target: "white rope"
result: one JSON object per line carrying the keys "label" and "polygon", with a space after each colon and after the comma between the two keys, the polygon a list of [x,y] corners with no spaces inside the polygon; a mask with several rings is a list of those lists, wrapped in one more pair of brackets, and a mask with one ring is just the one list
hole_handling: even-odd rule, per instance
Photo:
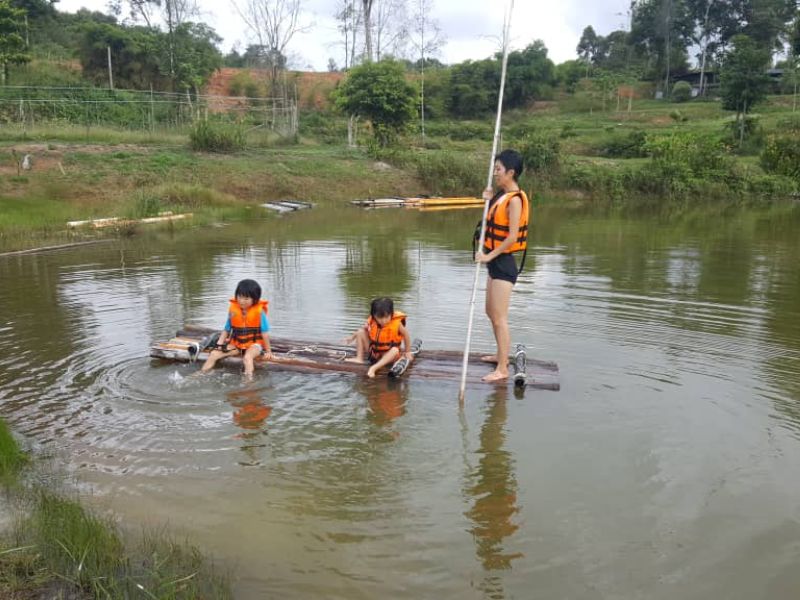
{"label": "white rope", "polygon": [[[502,70],[493,143],[486,188],[492,187],[494,165],[499,141],[502,113],[502,108],[506,75],[510,31],[514,0],[510,0],[504,22]],[[471,340],[477,289],[482,263],[476,262],[474,279],[470,303],[468,326],[462,365],[462,371],[459,395],[459,403],[463,405],[465,392],[468,362]],[[485,238],[485,224],[489,207],[489,200],[485,200],[481,225],[481,231],[478,246],[478,252],[482,252]]]}

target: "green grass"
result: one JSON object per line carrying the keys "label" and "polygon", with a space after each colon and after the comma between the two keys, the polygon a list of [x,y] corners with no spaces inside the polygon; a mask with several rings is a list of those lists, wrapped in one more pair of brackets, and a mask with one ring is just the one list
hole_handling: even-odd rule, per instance
{"label": "green grass", "polygon": [[93,126],[89,127],[73,125],[40,124],[32,127],[21,127],[16,125],[0,128],[0,142],[54,142],[116,144],[157,145],[172,145],[177,146],[184,145],[188,138],[188,131],[173,128],[150,131],[146,130],[131,130],[106,126]]}
{"label": "green grass", "polygon": [[4,421],[0,418],[0,484],[8,486],[16,483],[16,478],[21,469],[26,465],[28,461],[27,457],[21,450],[13,437]]}
{"label": "green grass", "polygon": [[0,510],[7,510],[6,505],[19,511],[10,530],[0,532],[0,598],[51,598],[191,600],[199,599],[224,600],[231,598],[229,578],[218,571],[199,551],[186,541],[177,541],[165,530],[147,531],[138,536],[124,535],[110,520],[97,517],[82,507],[80,503],[50,489],[21,485],[20,475],[29,461],[14,440],[4,422],[0,419],[0,484],[5,490],[5,501]]}
{"label": "green grass", "polygon": [[[0,156],[0,204],[0,251],[43,245],[42,237],[60,241],[89,232],[64,233],[63,222],[93,218],[150,216],[165,210],[194,212],[194,220],[167,226],[184,227],[246,217],[258,203],[278,199],[303,199],[322,205],[338,204],[354,198],[420,194],[478,194],[484,183],[493,127],[491,116],[473,121],[434,120],[429,122],[425,148],[421,148],[419,132],[411,130],[398,147],[377,155],[395,168],[382,171],[364,151],[345,148],[346,121],[340,116],[326,114],[315,117],[301,116],[306,127],[296,144],[262,128],[246,130],[247,149],[225,155],[190,151],[188,129],[151,132],[108,128],[55,125],[22,130],[13,126],[0,129],[0,140],[7,148]],[[732,142],[728,126],[733,114],[723,110],[717,101],[692,101],[678,104],[652,100],[636,100],[629,114],[625,102],[618,113],[613,102],[605,112],[589,110],[571,97],[537,110],[514,110],[503,114],[503,146],[523,148],[530,136],[558,139],[562,157],[560,172],[526,173],[525,184],[531,189],[552,194],[582,192],[601,200],[610,188],[618,198],[627,198],[626,187],[638,178],[616,174],[643,168],[642,158],[604,160],[612,146],[638,132],[652,138],[685,132]],[[754,139],[732,157],[746,177],[755,177],[759,198],[787,196],[788,182],[767,181],[757,160],[761,142]],[[764,134],[782,131],[800,118],[791,112],[791,97],[772,97],[757,107],[757,119]],[[9,145],[26,152],[33,140],[47,147],[34,149],[34,170],[16,176]],[[359,141],[364,146],[368,138],[362,127]],[[41,156],[50,154],[50,164],[42,166]],[[753,186],[743,185],[738,193],[748,193]]]}

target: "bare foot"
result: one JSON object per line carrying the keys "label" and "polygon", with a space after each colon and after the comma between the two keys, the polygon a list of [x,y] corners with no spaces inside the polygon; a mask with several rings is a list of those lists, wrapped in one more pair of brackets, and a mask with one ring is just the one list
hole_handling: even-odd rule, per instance
{"label": "bare foot", "polygon": [[351,358],[345,358],[344,361],[347,362],[359,364],[366,364],[365,360],[354,357],[349,357]]}
{"label": "bare foot", "polygon": [[484,355],[479,359],[483,362],[495,364],[498,362],[497,359],[496,355]]}
{"label": "bare foot", "polygon": [[376,376],[376,371],[374,368],[370,368],[367,372],[367,376],[370,378],[375,378]]}
{"label": "bare foot", "polygon": [[493,371],[487,375],[482,378],[482,381],[488,383],[500,382],[508,378],[508,372]]}

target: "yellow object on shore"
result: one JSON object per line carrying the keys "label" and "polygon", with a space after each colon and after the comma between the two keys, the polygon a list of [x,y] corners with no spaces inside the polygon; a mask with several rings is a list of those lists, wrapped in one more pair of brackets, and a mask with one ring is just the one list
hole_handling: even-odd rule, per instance
{"label": "yellow object on shore", "polygon": [[391,198],[381,198],[362,200],[355,200],[350,203],[355,205],[367,208],[392,207],[408,207],[412,208],[429,207],[438,207],[451,206],[456,207],[481,206],[485,203],[482,198],[470,197],[395,197]]}

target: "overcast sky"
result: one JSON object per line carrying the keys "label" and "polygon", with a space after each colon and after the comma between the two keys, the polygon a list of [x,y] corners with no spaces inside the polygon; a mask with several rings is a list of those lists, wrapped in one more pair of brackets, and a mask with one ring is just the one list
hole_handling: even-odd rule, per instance
{"label": "overcast sky", "polygon": [[[516,0],[511,36],[513,49],[520,49],[537,39],[543,40],[553,61],[558,63],[575,58],[575,50],[583,28],[590,23],[601,36],[626,25],[629,0]],[[434,7],[433,16],[438,22],[447,40],[438,57],[444,62],[450,64],[469,59],[484,59],[499,49],[505,3],[498,0],[433,0]],[[297,35],[290,44],[289,51],[294,68],[326,70],[329,58],[333,58],[340,66],[344,63],[342,41],[333,17],[339,0],[301,0],[306,24],[310,24],[309,32]],[[202,12],[201,20],[213,27],[224,40],[222,48],[226,53],[236,44],[242,50],[251,40],[244,25],[228,0],[197,0]],[[59,0],[58,10],[73,12],[83,7],[93,10],[106,11],[107,0]]]}

